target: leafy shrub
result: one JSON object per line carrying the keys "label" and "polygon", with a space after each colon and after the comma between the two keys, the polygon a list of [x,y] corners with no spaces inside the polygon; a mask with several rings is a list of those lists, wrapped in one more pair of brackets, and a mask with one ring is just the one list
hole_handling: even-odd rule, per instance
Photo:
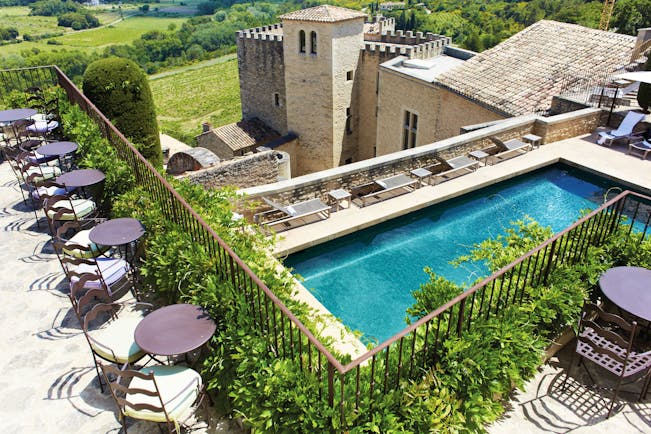
{"label": "leafy shrub", "polygon": [[31,10],[29,15],[50,16],[56,16],[70,12],[81,12],[84,8],[80,5],[72,1],[50,0],[41,0],[33,3],[29,6]]}
{"label": "leafy shrub", "polygon": [[115,125],[123,134],[135,143],[141,153],[156,166],[160,166],[162,162],[162,155],[154,105],[147,78],[143,71],[132,61],[115,57],[97,60],[89,65],[84,74],[83,83],[83,90],[86,95]]}
{"label": "leafy shrub", "polygon": [[89,13],[70,12],[58,16],[58,25],[64,27],[70,27],[75,30],[87,29],[97,27],[100,25],[99,21],[96,17]]}
{"label": "leafy shrub", "polygon": [[0,40],[13,40],[17,38],[19,34],[18,30],[16,28],[12,27],[0,27]]}
{"label": "leafy shrub", "polygon": [[212,15],[215,11],[217,7],[217,3],[212,1],[206,1],[208,2],[203,2],[198,4],[197,7],[197,14],[200,15]]}
{"label": "leafy shrub", "polygon": [[76,105],[71,104],[64,100],[60,101],[62,125],[67,138],[78,143],[80,159],[77,164],[82,168],[95,168],[101,170],[106,175],[103,192],[105,205],[109,207],[117,197],[133,188],[135,182],[132,170],[124,161],[119,158],[114,147],[109,144],[107,140],[102,137],[98,126],[91,118]]}

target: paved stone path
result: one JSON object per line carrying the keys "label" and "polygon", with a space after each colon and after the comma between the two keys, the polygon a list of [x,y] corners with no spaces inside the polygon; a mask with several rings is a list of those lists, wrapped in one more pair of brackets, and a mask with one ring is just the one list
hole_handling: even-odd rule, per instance
{"label": "paved stone path", "polygon": [[[0,378],[0,417],[3,433],[117,433],[122,428],[116,416],[115,405],[109,393],[100,393],[90,350],[67,298],[68,286],[49,241],[46,222],[43,218],[38,229],[34,215],[23,204],[18,184],[7,162],[0,162],[0,284],[0,370],[2,374]],[[210,426],[206,427],[207,416],[215,412],[202,406],[200,413],[202,420],[194,424],[192,432],[203,433],[238,433],[232,422],[211,417]],[[129,433],[159,433],[156,424],[130,420]]]}

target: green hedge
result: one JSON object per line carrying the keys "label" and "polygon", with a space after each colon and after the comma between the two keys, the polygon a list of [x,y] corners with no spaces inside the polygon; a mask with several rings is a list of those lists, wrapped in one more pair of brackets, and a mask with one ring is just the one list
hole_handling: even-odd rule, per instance
{"label": "green hedge", "polygon": [[[147,228],[146,253],[143,269],[145,284],[150,296],[165,302],[185,301],[205,306],[218,323],[202,373],[209,387],[222,397],[221,409],[234,417],[241,417],[256,432],[282,433],[321,432],[340,429],[339,407],[331,408],[318,395],[324,384],[311,375],[305,375],[297,363],[282,359],[265,337],[252,327],[245,298],[230,282],[218,279],[215,259],[180,227],[164,218],[159,206],[141,186],[136,186],[127,167],[121,163],[85,114],[76,107],[64,104],[62,116],[68,137],[80,142],[84,166],[98,164],[107,174],[107,197],[111,199],[113,216],[132,216],[140,219]],[[360,368],[361,393],[358,410],[350,399],[344,406],[349,433],[386,432],[483,432],[485,425],[500,417],[510,392],[533,376],[542,359],[543,350],[560,329],[575,322],[584,299],[589,296],[600,274],[609,267],[624,264],[651,267],[651,241],[624,243],[629,228],[623,227],[599,247],[590,247],[585,261],[575,266],[560,265],[552,271],[547,285],[525,288],[524,303],[503,308],[500,316],[474,321],[473,326],[460,337],[453,335],[441,342],[443,350],[439,358],[430,360],[419,379],[401,382],[396,390],[384,395],[376,387],[373,399],[369,398],[370,366]],[[292,310],[309,328],[314,326],[313,311],[292,298],[292,280],[288,272],[278,273],[266,253],[272,242],[255,228],[244,227],[243,220],[233,220],[233,205],[238,199],[233,189],[211,190],[171,180],[177,189],[210,225]],[[531,221],[518,222],[506,234],[474,246],[469,254],[457,261],[486,260],[491,270],[499,268],[548,236],[550,231]],[[416,302],[409,313],[420,317],[457,294],[463,289],[430,272],[430,280],[414,293]],[[345,387],[346,396],[353,397],[355,383],[350,376]],[[377,359],[376,370],[383,373],[383,357]],[[392,353],[389,366],[397,366],[397,354]],[[448,316],[443,314],[441,324],[447,326]],[[389,380],[395,381],[394,372],[390,371]]]}

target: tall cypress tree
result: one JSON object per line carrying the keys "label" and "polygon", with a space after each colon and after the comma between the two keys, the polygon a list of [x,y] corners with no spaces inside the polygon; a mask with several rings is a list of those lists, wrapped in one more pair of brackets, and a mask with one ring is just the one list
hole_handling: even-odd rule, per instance
{"label": "tall cypress tree", "polygon": [[114,124],[128,139],[132,141],[144,157],[156,166],[162,165],[162,154],[154,104],[152,95],[146,75],[136,63],[127,59],[114,57],[97,60],[90,64],[85,71],[83,79],[83,92]]}

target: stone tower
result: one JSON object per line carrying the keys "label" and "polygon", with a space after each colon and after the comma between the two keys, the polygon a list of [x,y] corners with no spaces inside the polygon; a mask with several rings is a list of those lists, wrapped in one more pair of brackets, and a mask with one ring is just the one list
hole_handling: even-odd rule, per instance
{"label": "stone tower", "polygon": [[296,169],[299,175],[335,167],[354,159],[356,152],[356,140],[354,128],[354,82],[361,51],[364,46],[364,23],[366,14],[348,9],[327,5],[323,5],[282,15],[286,102],[287,130],[298,134],[300,142]]}

